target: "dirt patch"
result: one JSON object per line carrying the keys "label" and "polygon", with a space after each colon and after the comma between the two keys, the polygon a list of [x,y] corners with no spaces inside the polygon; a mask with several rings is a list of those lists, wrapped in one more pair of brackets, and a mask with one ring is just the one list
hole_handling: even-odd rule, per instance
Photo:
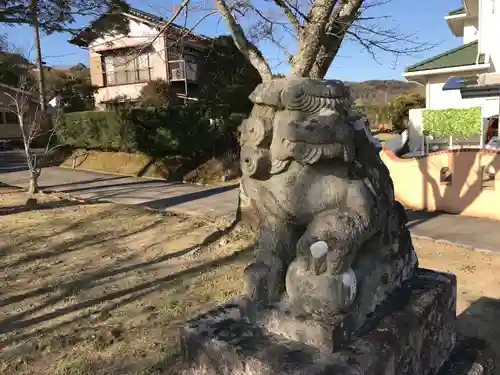
{"label": "dirt patch", "polygon": [[171,181],[183,181],[204,184],[213,184],[237,179],[240,175],[239,162],[225,157],[219,159],[213,158],[197,166],[194,160],[178,156],[154,159],[142,153],[111,152],[79,149],[68,153],[68,150],[63,150],[51,158],[59,161],[57,165],[72,168],[138,176],[165,179]]}
{"label": "dirt patch", "polygon": [[[175,374],[179,372],[179,345],[176,328],[187,319],[241,292],[243,268],[251,261],[251,238],[238,228],[225,238],[213,237],[209,246],[196,246],[221,227],[220,223],[199,218],[171,214],[165,215],[138,208],[106,204],[83,204],[76,202],[68,206],[60,206],[63,201],[46,195],[43,202],[47,207],[11,213],[7,209],[25,201],[25,194],[14,191],[0,192],[0,208],[6,212],[0,219],[0,373],[12,375],[51,374],[55,375],[128,374],[140,375]],[[497,322],[500,318],[500,276],[496,271],[500,266],[500,257],[424,240],[415,240],[421,266],[455,273],[458,277],[458,327],[461,335],[475,335],[495,342],[500,334]]]}
{"label": "dirt patch", "polygon": [[239,160],[227,159],[229,160],[212,158],[184,176],[184,181],[193,183],[208,184],[213,184],[217,182],[223,182],[235,180],[241,176],[241,172],[239,162]]}
{"label": "dirt patch", "polygon": [[[0,318],[0,374],[144,374],[177,373],[178,357],[177,325],[186,319],[227,299],[240,291],[242,271],[251,258],[250,239],[237,229],[222,240],[213,237],[213,244],[203,247],[196,246],[220,227],[219,223],[197,218],[170,214],[166,215],[135,208],[107,204],[75,205],[31,210],[0,216]],[[23,203],[26,195],[15,192],[0,194],[2,210]]]}
{"label": "dirt patch", "polygon": [[436,243],[430,240],[413,240],[418,254],[421,267],[439,270],[456,274],[458,283],[457,302],[457,323],[458,333],[463,336],[474,336],[488,340],[493,346],[497,358],[500,358],[500,327],[498,323],[500,319],[500,275],[498,271],[500,267],[500,255],[489,253],[484,253],[451,245]]}
{"label": "dirt patch", "polygon": [[182,180],[184,174],[191,170],[194,166],[193,162],[190,158],[176,157],[171,157],[158,159],[154,159],[142,153],[113,152],[90,150],[78,149],[73,151],[70,155],[66,155],[62,161],[61,165],[65,167],[131,175],[142,177],[148,177],[179,181]]}

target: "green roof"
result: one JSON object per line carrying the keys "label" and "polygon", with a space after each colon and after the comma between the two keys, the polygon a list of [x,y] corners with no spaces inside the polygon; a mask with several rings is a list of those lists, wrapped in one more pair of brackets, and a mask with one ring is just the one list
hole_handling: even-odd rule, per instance
{"label": "green roof", "polygon": [[456,15],[465,14],[465,10],[462,6],[462,8],[460,8],[450,11],[445,15],[449,16],[452,16]]}
{"label": "green roof", "polygon": [[[478,52],[478,42],[474,41],[443,53],[408,67],[405,70],[406,73],[437,69],[471,65],[476,65],[476,61]],[[479,55],[479,63],[482,64],[485,60],[484,54]]]}

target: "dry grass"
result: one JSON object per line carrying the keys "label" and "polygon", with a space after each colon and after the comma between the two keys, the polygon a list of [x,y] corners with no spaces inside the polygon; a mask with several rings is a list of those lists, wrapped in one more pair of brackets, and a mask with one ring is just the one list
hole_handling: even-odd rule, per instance
{"label": "dry grass", "polygon": [[474,336],[488,340],[493,346],[496,356],[500,360],[500,324],[500,278],[500,254],[484,253],[455,246],[433,242],[428,240],[413,240],[419,257],[419,262],[421,267],[439,270],[452,273],[457,276],[458,289],[457,294],[457,323],[458,333],[463,336]]}
{"label": "dry grass", "polygon": [[217,229],[216,223],[175,215],[164,215],[135,208],[106,204],[78,205],[49,208],[51,197],[45,197],[45,209],[33,211],[6,211],[6,206],[17,208],[26,199],[23,193],[0,194],[0,204],[7,215],[0,216],[0,274],[2,279],[0,291],[0,374],[52,374],[57,375],[104,374],[171,374],[176,372],[178,346],[176,325],[187,318],[229,298],[240,290],[242,270],[249,261],[249,252],[233,253],[249,246],[249,240],[235,232],[221,244],[217,242],[205,248],[194,246]]}
{"label": "dry grass", "polygon": [[[251,242],[243,233],[235,231],[231,235],[202,248],[195,246],[216,229],[218,224],[201,219],[174,215],[164,215],[140,209],[107,204],[78,204],[66,205],[50,196],[41,197],[42,209],[33,210],[19,209],[25,200],[25,195],[16,191],[0,190],[0,373],[12,375],[42,374],[61,375],[174,374],[178,372],[178,353],[177,326],[188,318],[240,292],[242,271],[252,257],[246,250]],[[457,273],[459,283],[458,302],[459,313],[458,326],[462,334],[470,334],[496,341],[500,334],[497,322],[500,318],[500,275],[494,271],[500,268],[500,257],[427,241],[415,240],[421,266]]]}

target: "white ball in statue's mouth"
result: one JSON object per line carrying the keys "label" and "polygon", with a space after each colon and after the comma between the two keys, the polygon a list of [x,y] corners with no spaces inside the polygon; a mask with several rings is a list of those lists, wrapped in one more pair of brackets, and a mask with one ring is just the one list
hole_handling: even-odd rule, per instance
{"label": "white ball in statue's mouth", "polygon": [[318,259],[324,256],[328,251],[328,244],[324,241],[317,241],[310,246],[310,251],[313,258]]}

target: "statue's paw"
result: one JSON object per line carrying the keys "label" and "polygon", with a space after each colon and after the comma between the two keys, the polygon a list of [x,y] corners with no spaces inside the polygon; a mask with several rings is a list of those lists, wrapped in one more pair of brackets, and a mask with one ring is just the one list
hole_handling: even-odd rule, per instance
{"label": "statue's paw", "polygon": [[244,273],[245,295],[250,301],[263,302],[267,300],[269,292],[268,289],[268,276],[271,271],[270,267],[262,263],[252,263],[245,269]]}
{"label": "statue's paw", "polygon": [[344,273],[335,275],[331,275],[326,272],[319,274],[309,267],[307,259],[299,258],[294,261],[288,269],[286,277],[286,288],[289,299],[292,305],[306,313],[321,317],[327,317],[337,314],[346,309],[353,303],[356,297],[357,287],[357,280],[352,268]]}

